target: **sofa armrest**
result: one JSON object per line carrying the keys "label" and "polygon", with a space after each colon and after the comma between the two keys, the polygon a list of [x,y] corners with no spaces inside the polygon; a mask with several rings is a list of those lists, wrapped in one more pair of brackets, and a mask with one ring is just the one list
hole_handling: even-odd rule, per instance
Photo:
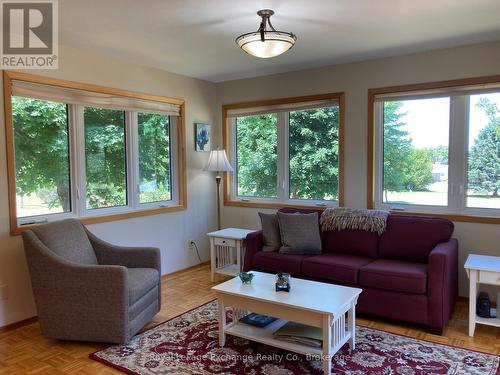
{"label": "sofa armrest", "polygon": [[245,241],[245,255],[243,267],[243,271],[250,271],[253,267],[253,258],[255,253],[262,250],[263,242],[263,238],[262,231],[258,231],[250,233],[246,236]]}
{"label": "sofa armrest", "polygon": [[458,294],[458,242],[455,238],[439,244],[430,252],[428,260],[428,272],[429,326],[433,328],[443,328],[446,324],[453,310]]}
{"label": "sofa armrest", "polygon": [[128,337],[128,312],[129,304],[128,275],[125,267],[116,265],[94,265],[74,263],[58,256],[45,246],[32,231],[24,231],[23,240],[29,268],[39,318],[43,332],[46,336],[60,339],[96,341],[125,342]]}
{"label": "sofa armrest", "polygon": [[161,276],[161,262],[160,249],[153,247],[124,247],[111,244],[97,237],[86,228],[85,229],[89,239],[94,250],[99,264],[104,265],[120,265],[129,268],[156,268]]}

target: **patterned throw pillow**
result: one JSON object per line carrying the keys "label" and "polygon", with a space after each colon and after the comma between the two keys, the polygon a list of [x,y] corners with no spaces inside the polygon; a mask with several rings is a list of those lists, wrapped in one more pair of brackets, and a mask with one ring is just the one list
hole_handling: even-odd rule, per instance
{"label": "patterned throw pillow", "polygon": [[279,251],[280,253],[289,254],[301,254],[305,255],[314,254],[321,254],[322,248],[318,218],[318,213],[303,214],[299,213],[290,214],[279,212],[277,212],[281,236],[282,245]]}
{"label": "patterned throw pillow", "polygon": [[276,213],[270,214],[259,212],[259,216],[260,216],[263,235],[263,246],[262,251],[268,252],[277,251],[281,246],[281,241],[280,230]]}

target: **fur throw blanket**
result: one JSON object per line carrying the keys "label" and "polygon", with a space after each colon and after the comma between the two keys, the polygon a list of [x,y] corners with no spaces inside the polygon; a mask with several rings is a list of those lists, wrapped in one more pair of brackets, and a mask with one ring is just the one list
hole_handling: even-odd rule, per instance
{"label": "fur throw blanket", "polygon": [[343,208],[328,208],[323,211],[320,219],[320,223],[322,231],[335,230],[339,231],[344,229],[361,230],[376,232],[380,235],[385,231],[388,217],[390,213],[388,211],[378,210]]}

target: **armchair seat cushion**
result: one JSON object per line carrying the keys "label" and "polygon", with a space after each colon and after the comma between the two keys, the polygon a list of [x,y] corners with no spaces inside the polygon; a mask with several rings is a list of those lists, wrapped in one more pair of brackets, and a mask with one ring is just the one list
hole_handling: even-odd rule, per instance
{"label": "armchair seat cushion", "polygon": [[129,304],[132,305],[142,297],[149,291],[155,287],[159,285],[160,276],[158,270],[151,268],[127,268],[128,274],[129,296]]}
{"label": "armchair seat cushion", "polygon": [[302,268],[303,274],[308,277],[315,278],[319,278],[330,281],[351,284],[358,284],[358,274],[361,267],[373,261],[371,258],[359,256],[342,254],[327,254],[329,253],[308,258],[303,261]]}
{"label": "armchair seat cushion", "polygon": [[425,264],[401,261],[393,260],[376,260],[360,268],[359,276],[360,286],[416,294],[425,294],[427,291],[427,265]]}

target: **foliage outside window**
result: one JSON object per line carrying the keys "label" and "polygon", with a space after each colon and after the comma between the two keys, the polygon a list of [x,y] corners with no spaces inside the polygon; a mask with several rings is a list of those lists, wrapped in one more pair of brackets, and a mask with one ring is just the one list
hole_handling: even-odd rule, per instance
{"label": "foliage outside window", "polygon": [[339,184],[339,106],[289,112],[289,135],[290,199],[317,200],[338,200]]}
{"label": "foliage outside window", "polygon": [[139,171],[140,187],[140,192],[139,199],[140,203],[150,203],[154,202],[167,201],[172,198],[171,189],[171,159],[170,136],[169,117],[165,115],[140,112],[138,116]]}
{"label": "foliage outside window", "polygon": [[68,124],[67,106],[61,103],[20,97],[12,97],[12,106],[15,155],[16,187],[16,202],[18,217],[25,217],[66,212],[71,211],[69,164]]}
{"label": "foliage outside window", "polygon": [[383,134],[382,141],[379,145],[380,154],[377,172],[381,176],[376,197],[377,206],[383,208],[406,209],[427,212],[462,213],[483,216],[499,216],[500,202],[500,91],[486,93],[458,94],[437,98],[411,99],[398,98],[378,101],[374,104],[380,111],[377,128]]}
{"label": "foliage outside window", "polygon": [[270,110],[262,114],[243,114],[232,117],[230,122],[232,137],[232,145],[230,155],[235,167],[232,185],[234,199],[241,199],[245,201],[278,202],[297,204],[312,204],[324,202],[336,202],[339,198],[340,157],[339,152],[340,108],[338,103],[308,109],[304,104],[305,109]]}
{"label": "foliage outside window", "polygon": [[500,97],[500,93],[493,93],[489,94],[471,95],[469,103],[469,126],[468,149],[467,206],[470,207],[500,209]]}
{"label": "foliage outside window", "polygon": [[84,107],[84,114],[85,141],[87,209],[93,209],[107,207],[122,206],[127,204],[126,190],[125,137],[125,115],[123,111],[89,107]]}
{"label": "foliage outside window", "polygon": [[236,172],[238,196],[249,197],[277,198],[277,188],[277,128],[278,122],[276,113],[262,115],[248,116],[237,117],[236,122],[236,132],[237,168]]}

